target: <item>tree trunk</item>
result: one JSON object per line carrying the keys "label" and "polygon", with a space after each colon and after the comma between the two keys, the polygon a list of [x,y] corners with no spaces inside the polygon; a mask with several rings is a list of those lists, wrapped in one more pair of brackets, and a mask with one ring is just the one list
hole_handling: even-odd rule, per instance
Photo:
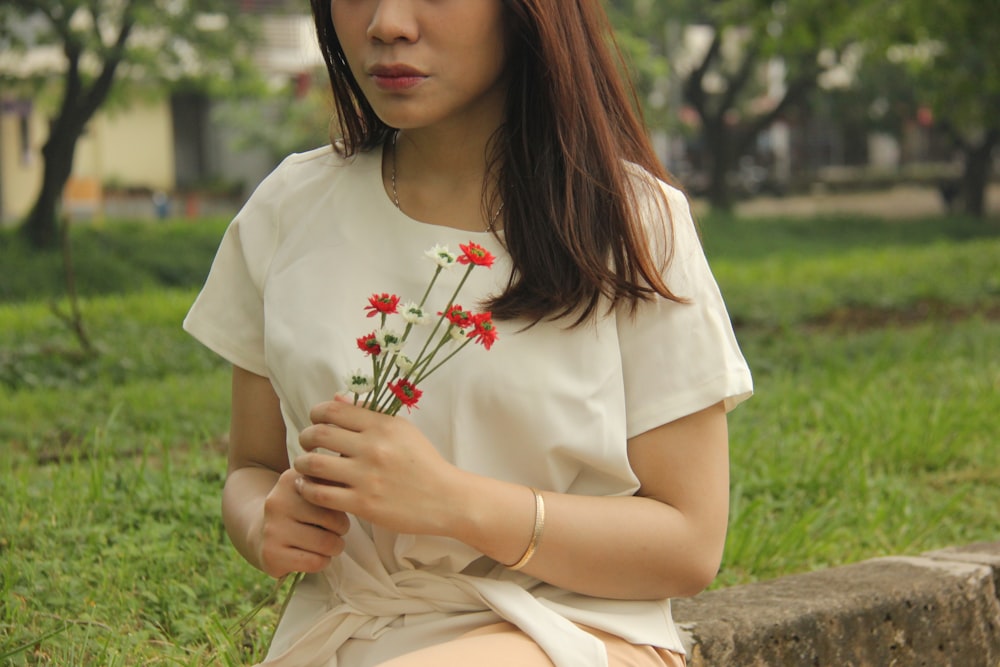
{"label": "tree trunk", "polygon": [[991,130],[986,133],[981,142],[977,143],[967,143],[964,147],[964,165],[960,189],[960,206],[963,213],[977,217],[983,217],[986,212],[986,196],[991,174],[992,162],[992,154],[996,146],[1000,141],[1000,130]]}
{"label": "tree trunk", "polygon": [[67,61],[63,95],[57,116],[51,124],[49,136],[42,150],[44,164],[42,186],[35,203],[21,230],[34,248],[51,249],[59,244],[59,200],[71,173],[76,144],[87,124],[106,99],[112,86],[117,68],[123,57],[124,49],[133,25],[131,0],[123,8],[122,22],[115,44],[105,58],[100,72],[88,86],[81,77],[80,64],[84,52],[83,45],[68,31],[68,24],[54,21],[53,26],[64,40],[63,48]]}
{"label": "tree trunk", "polygon": [[70,124],[64,121],[61,128],[54,123],[51,133],[42,150],[43,158],[43,170],[42,185],[35,203],[22,227],[22,231],[33,247],[40,249],[53,249],[59,244],[60,198],[71,173],[76,143],[82,131],[82,125],[74,132]]}
{"label": "tree trunk", "polygon": [[708,153],[708,174],[707,197],[712,208],[716,210],[727,211],[731,210],[733,203],[728,181],[728,177],[733,165],[732,140],[731,132],[720,117],[704,123],[703,135]]}

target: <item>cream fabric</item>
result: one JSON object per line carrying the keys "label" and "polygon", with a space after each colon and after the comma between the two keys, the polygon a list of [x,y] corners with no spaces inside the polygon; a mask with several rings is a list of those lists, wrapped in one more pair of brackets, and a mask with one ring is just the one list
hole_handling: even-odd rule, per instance
{"label": "cream fabric", "polygon": [[[404,655],[396,659],[381,663],[378,667],[449,667],[474,665],[478,667],[551,667],[552,663],[536,643],[513,625],[503,622],[478,628],[455,639]],[[683,655],[658,648],[629,644],[620,638],[595,630],[589,630],[605,644],[611,667],[684,667],[685,661]]]}
{"label": "cream fabric", "polygon": [[[422,384],[420,408],[407,415],[452,463],[473,472],[554,492],[595,495],[631,495],[639,486],[627,460],[626,439],[725,399],[729,410],[752,393],[751,376],[733,335],[725,307],[702,252],[684,196],[666,185],[675,231],[668,285],[691,304],[663,300],[641,306],[636,317],[615,311],[593,323],[571,329],[563,322],[546,322],[524,330],[525,322],[498,322],[499,340],[490,351],[471,346]],[[474,270],[458,301],[468,308],[506,284],[510,259],[493,236],[420,223],[397,211],[383,190],[379,151],[346,160],[325,148],[288,157],[260,186],[228,228],[205,286],[184,322],[187,331],[234,364],[270,379],[280,399],[290,460],[301,454],[297,433],[309,423],[309,408],[343,390],[345,375],[368,364],[355,342],[375,326],[363,310],[371,293],[388,292],[418,302],[435,268],[423,253],[439,243],[458,253],[458,244],[474,240],[498,256],[494,268]],[[357,521],[347,536],[347,550],[320,576],[306,579],[281,626],[267,664],[326,667],[366,665],[362,648],[390,640],[396,652],[421,646],[423,637],[455,636],[470,629],[465,622],[509,621],[536,640],[558,667],[605,667],[607,660],[603,644],[573,623],[595,628],[637,643],[683,651],[666,602],[611,601],[569,593],[508,570],[455,540],[395,533]],[[443,273],[427,303],[439,311],[454,289],[462,268]],[[651,211],[646,222],[651,230],[662,229],[666,218]],[[351,656],[351,663],[339,663],[338,654]]]}

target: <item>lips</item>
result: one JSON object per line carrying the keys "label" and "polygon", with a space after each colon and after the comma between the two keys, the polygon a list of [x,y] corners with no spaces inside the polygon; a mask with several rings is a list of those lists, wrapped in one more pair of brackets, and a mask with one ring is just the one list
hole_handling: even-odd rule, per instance
{"label": "lips", "polygon": [[427,75],[419,70],[408,65],[395,64],[391,65],[376,65],[368,69],[369,75],[378,87],[390,91],[400,91],[412,88],[426,80]]}

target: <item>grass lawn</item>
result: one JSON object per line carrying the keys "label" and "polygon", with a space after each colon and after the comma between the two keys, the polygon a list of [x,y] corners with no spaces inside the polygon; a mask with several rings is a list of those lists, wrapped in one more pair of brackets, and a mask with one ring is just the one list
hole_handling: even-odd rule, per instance
{"label": "grass lawn", "polygon": [[[178,329],[206,269],[222,226],[180,224],[83,230],[74,237],[87,327],[101,354],[89,359],[79,356],[74,340],[46,303],[60,285],[51,279],[54,257],[27,257],[10,237],[0,237],[0,258],[5,268],[0,295],[0,489],[0,665],[244,664],[258,656],[277,612],[270,606],[241,634],[226,629],[270,590],[270,581],[244,563],[227,542],[219,516],[228,404],[228,370]],[[1000,223],[938,220],[903,222],[847,219],[749,220],[707,218],[703,225],[704,240],[755,375],[757,395],[731,415],[732,481],[731,525],[719,587],[893,553],[909,553],[974,541],[1000,539],[995,510],[1000,504],[1000,449],[996,442],[1000,395]],[[124,289],[115,289],[114,276],[128,275]]]}

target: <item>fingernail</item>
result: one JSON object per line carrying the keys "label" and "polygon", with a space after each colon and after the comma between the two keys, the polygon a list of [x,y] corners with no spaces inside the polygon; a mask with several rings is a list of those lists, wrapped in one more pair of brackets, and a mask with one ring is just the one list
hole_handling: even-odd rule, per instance
{"label": "fingernail", "polygon": [[303,477],[298,477],[297,479],[296,477],[294,484],[297,491],[297,492],[301,493],[304,481]]}

